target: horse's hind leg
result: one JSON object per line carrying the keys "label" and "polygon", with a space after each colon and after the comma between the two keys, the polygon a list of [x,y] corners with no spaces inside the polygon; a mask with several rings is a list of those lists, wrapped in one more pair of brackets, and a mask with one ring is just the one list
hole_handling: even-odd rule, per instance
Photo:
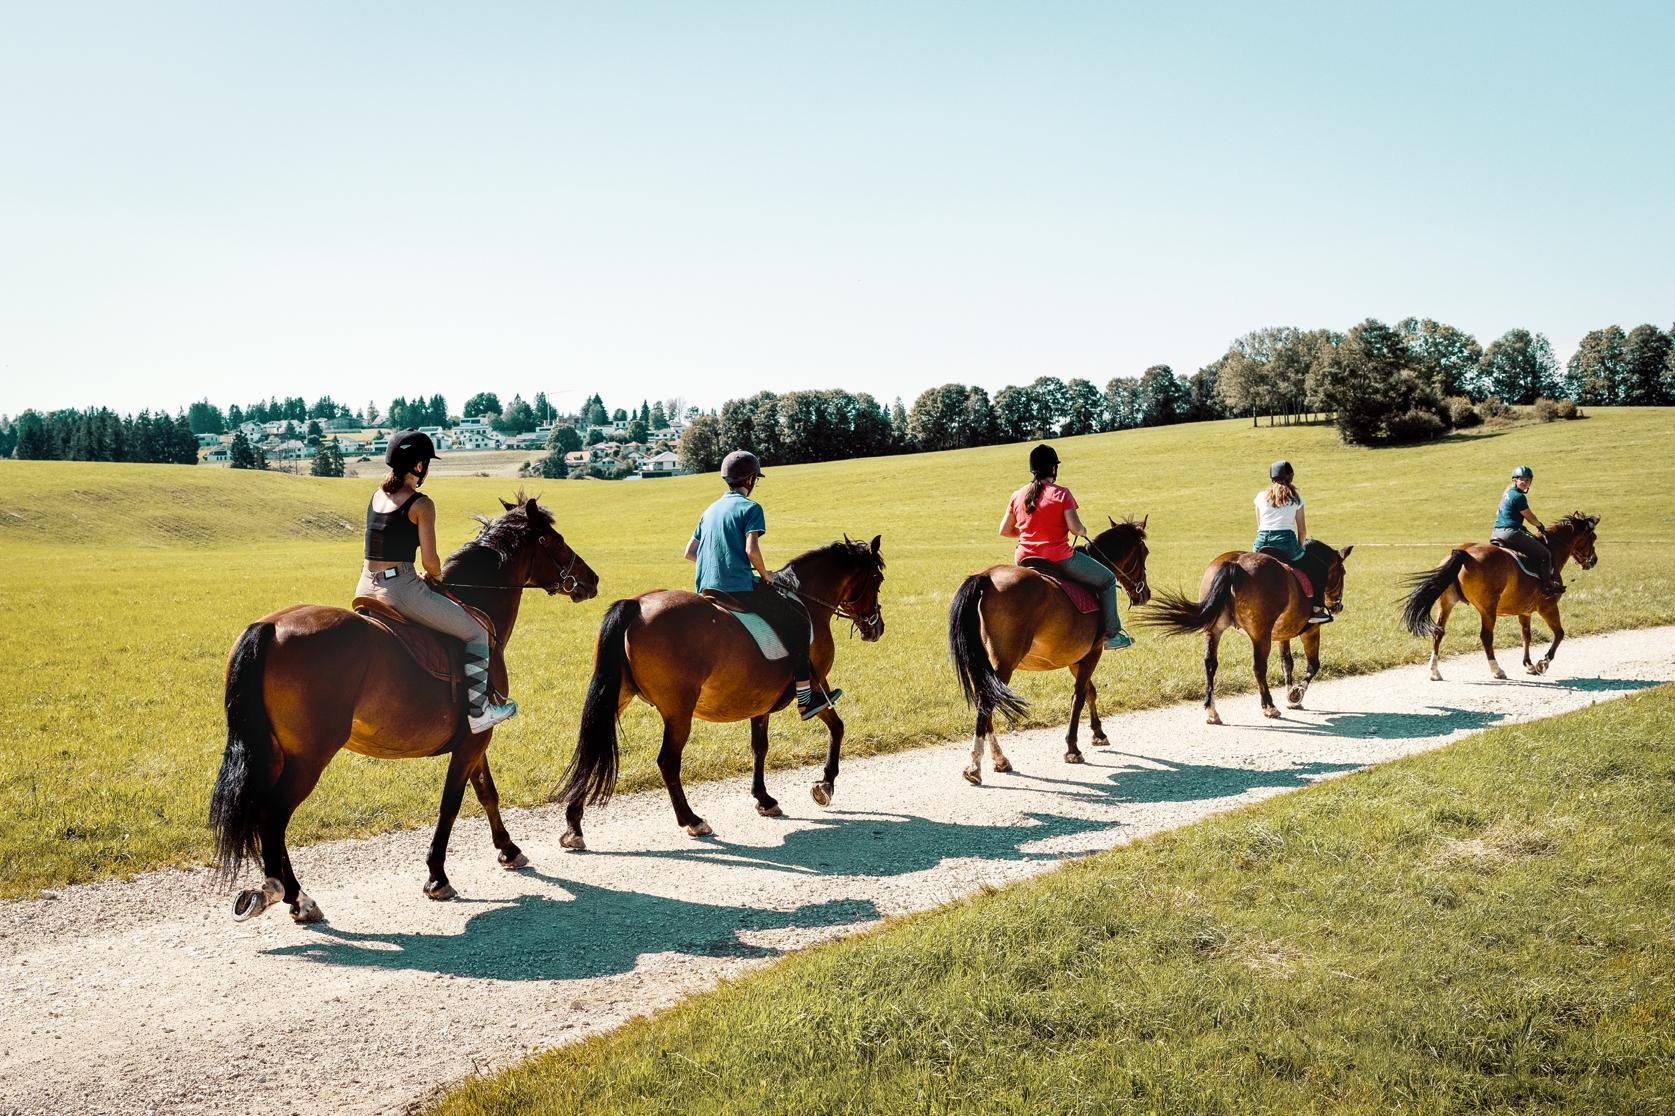
{"label": "horse's hind leg", "polygon": [[498,792],[490,772],[485,752],[479,763],[470,776],[471,783],[490,825],[492,840],[498,852],[499,863],[508,870],[525,867],[529,863],[527,857],[510,838],[500,815]]}
{"label": "horse's hind leg", "polygon": [[1288,708],[1299,709],[1303,708],[1303,698],[1319,669],[1320,657],[1319,653],[1321,630],[1319,626],[1310,625],[1304,632],[1301,639],[1306,664],[1304,676],[1288,691]]}
{"label": "horse's hind leg", "polygon": [[751,746],[753,757],[753,775],[751,792],[756,801],[758,814],[765,817],[781,817],[783,813],[776,800],[767,792],[765,785],[765,762],[768,746],[768,730],[769,716],[764,714],[750,718]]}
{"label": "horse's hind leg", "polygon": [[1493,678],[1505,680],[1506,676],[1496,659],[1494,649],[1494,630],[1497,617],[1495,610],[1493,605],[1480,613],[1480,638]]}
{"label": "horse's hind leg", "polygon": [[287,753],[280,778],[270,794],[268,807],[262,820],[262,854],[266,879],[262,894],[269,895],[276,880],[280,886],[282,899],[288,906],[293,920],[299,923],[312,923],[324,920],[322,909],[302,891],[289,857],[285,834],[294,811],[312,790],[324,766]]}
{"label": "horse's hind leg", "polygon": [[812,786],[811,795],[817,804],[824,807],[829,805],[835,793],[835,781],[838,775],[841,746],[845,732],[844,723],[834,707],[829,706],[817,716],[828,727],[829,736],[827,761],[822,773],[822,780]]}
{"label": "horse's hind leg", "polygon": [[1552,662],[1556,652],[1564,637],[1564,631],[1558,605],[1556,599],[1545,599],[1538,606],[1539,613],[1553,635],[1552,642],[1544,656],[1536,665],[1536,673],[1544,674]]}
{"label": "horse's hind leg", "polygon": [[[1001,748],[992,715],[987,721],[986,737],[993,769],[997,773],[1010,773],[1015,769]],[[1007,667],[1003,669],[997,669],[997,674],[1002,684],[1009,686],[1013,675],[1013,668]]]}
{"label": "horse's hind leg", "polygon": [[1265,635],[1253,641],[1253,669],[1259,692],[1263,716],[1277,719],[1281,713],[1273,701],[1267,679],[1269,660],[1273,642],[1270,636]]}
{"label": "horse's hind leg", "polygon": [[1523,666],[1528,674],[1537,675],[1543,672],[1532,662],[1531,653],[1531,621],[1528,614],[1520,614],[1518,618],[1523,646]]}
{"label": "horse's hind leg", "polygon": [[664,731],[662,744],[657,759],[657,764],[668,791],[678,824],[691,836],[704,836],[713,833],[711,827],[690,809],[680,778],[682,751],[690,735],[692,714],[689,708],[683,712],[664,715]]}
{"label": "horse's hind leg", "polygon": [[[1296,699],[1290,695],[1296,694],[1296,688],[1294,682],[1294,662],[1289,639],[1280,641],[1280,652],[1282,672],[1282,684],[1288,695],[1288,704]],[[1299,706],[1290,705],[1293,709]]]}
{"label": "horse's hind leg", "polygon": [[1215,679],[1218,667],[1218,651],[1222,630],[1218,628],[1205,632],[1205,647],[1204,660],[1205,680],[1204,703],[1207,724],[1218,725],[1223,723],[1216,709],[1214,697]]}
{"label": "horse's hind leg", "polygon": [[1440,670],[1440,648],[1444,638],[1446,626],[1453,607],[1460,599],[1456,588],[1451,586],[1439,597],[1437,614],[1434,623],[1432,652],[1429,665],[1430,669],[1430,679],[1434,681],[1443,680]]}
{"label": "horse's hind leg", "polygon": [[969,763],[962,773],[964,780],[973,785],[980,785],[982,781],[981,764],[987,739],[992,729],[993,714],[989,712],[979,711],[975,719],[973,745]]}
{"label": "horse's hind leg", "polygon": [[452,827],[461,805],[469,771],[476,766],[486,742],[479,747],[461,746],[452,754],[445,779],[438,820],[427,857],[429,876],[422,892],[434,901],[452,899],[457,893],[448,881],[445,869],[446,853]]}

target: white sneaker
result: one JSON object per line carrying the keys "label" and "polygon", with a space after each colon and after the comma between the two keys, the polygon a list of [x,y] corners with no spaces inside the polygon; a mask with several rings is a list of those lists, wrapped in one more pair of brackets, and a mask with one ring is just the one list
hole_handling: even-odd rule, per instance
{"label": "white sneaker", "polygon": [[468,728],[473,735],[483,732],[502,721],[518,713],[518,707],[515,701],[508,700],[504,704],[489,702],[481,714],[468,716]]}

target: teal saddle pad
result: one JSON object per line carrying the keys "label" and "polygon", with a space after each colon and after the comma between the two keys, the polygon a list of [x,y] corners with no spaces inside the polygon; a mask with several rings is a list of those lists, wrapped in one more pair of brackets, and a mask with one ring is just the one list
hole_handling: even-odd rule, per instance
{"label": "teal saddle pad", "polygon": [[758,613],[729,611],[729,615],[742,624],[756,642],[764,657],[771,662],[789,658],[789,651],[766,619]]}

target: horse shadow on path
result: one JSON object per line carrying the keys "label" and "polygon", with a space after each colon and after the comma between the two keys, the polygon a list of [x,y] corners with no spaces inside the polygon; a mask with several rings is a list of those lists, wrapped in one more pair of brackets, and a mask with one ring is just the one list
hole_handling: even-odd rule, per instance
{"label": "horse shadow on path", "polygon": [[[771,958],[783,950],[741,939],[741,933],[857,926],[882,916],[872,899],[842,898],[781,910],[739,902],[700,902],[607,887],[527,871],[555,892],[506,900],[467,900],[488,906],[456,932],[366,932],[324,925],[314,928],[309,940],[267,951],[325,964],[514,981],[565,981],[629,973],[646,953],[678,952],[693,957]],[[996,776],[1013,782],[958,793],[1031,790],[1104,815],[1095,817],[1022,810],[1011,824],[948,822],[905,814],[860,811],[825,815],[761,846],[711,837],[683,849],[584,853],[590,858],[663,861],[670,873],[691,862],[822,877],[894,877],[928,871],[951,857],[1044,864],[1083,855],[1083,851],[1042,850],[1042,843],[1121,828],[1109,809],[1133,804],[1204,801],[1232,797],[1257,788],[1293,789],[1320,776],[1355,769],[1354,763],[1306,763],[1275,770],[1199,765],[1125,754],[1118,769],[1101,780],[1085,781],[1024,774]]]}

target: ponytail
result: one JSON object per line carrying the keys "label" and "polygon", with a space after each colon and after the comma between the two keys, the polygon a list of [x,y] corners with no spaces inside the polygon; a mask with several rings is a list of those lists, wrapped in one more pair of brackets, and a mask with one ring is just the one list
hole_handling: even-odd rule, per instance
{"label": "ponytail", "polygon": [[1302,504],[1301,498],[1295,487],[1288,483],[1277,481],[1270,485],[1265,495],[1265,500],[1270,506],[1277,507],[1293,504]]}
{"label": "ponytail", "polygon": [[378,487],[387,495],[392,496],[405,485],[405,475],[398,475],[393,467]]}
{"label": "ponytail", "polygon": [[1033,480],[1027,491],[1024,502],[1025,511],[1032,514],[1036,509],[1039,498],[1044,488],[1049,481],[1048,477],[1037,476]]}

